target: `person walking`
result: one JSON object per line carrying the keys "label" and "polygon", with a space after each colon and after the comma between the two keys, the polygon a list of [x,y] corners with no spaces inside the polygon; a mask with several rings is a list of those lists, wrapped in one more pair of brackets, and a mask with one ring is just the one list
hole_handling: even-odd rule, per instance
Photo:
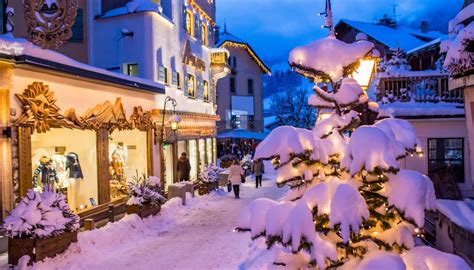
{"label": "person walking", "polygon": [[229,181],[231,182],[234,193],[236,200],[240,198],[239,192],[240,194],[240,189],[241,179],[244,172],[238,160],[234,160],[232,165],[230,166],[229,171]]}
{"label": "person walking", "polygon": [[190,177],[190,173],[191,167],[189,159],[188,160],[186,152],[183,152],[178,160],[177,165],[178,179],[180,182],[183,181],[189,181]]}
{"label": "person walking", "polygon": [[256,181],[256,188],[260,187],[258,186],[262,187],[262,179],[264,171],[264,165],[262,160],[260,159],[253,161],[252,170],[253,174],[254,173]]}

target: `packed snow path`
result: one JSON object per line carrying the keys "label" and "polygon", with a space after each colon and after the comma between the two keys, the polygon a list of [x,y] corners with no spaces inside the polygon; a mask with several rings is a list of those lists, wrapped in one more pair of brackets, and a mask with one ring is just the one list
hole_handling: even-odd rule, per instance
{"label": "packed snow path", "polygon": [[[59,256],[34,265],[33,269],[186,269],[237,269],[258,268],[255,263],[263,263],[262,250],[258,251],[251,247],[250,235],[233,232],[239,212],[255,198],[264,197],[275,199],[281,197],[286,189],[278,189],[272,180],[264,177],[263,188],[255,189],[255,181],[249,181],[241,187],[241,200],[234,199],[233,193],[221,192],[207,196],[198,197],[189,201],[187,207],[180,206],[178,199],[173,200],[162,210],[161,215],[142,221],[137,218],[129,217],[125,220],[91,232],[83,233],[79,238],[79,243],[70,247],[66,253]],[[254,252],[258,260],[248,261],[250,249]]]}

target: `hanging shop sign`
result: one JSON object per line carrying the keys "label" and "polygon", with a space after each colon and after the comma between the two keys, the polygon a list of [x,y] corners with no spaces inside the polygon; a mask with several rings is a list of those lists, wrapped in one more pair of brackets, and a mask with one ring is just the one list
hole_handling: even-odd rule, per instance
{"label": "hanging shop sign", "polygon": [[193,54],[191,49],[190,42],[188,41],[186,41],[184,49],[183,62],[184,64],[189,65],[194,67],[198,70],[200,70],[203,72],[205,71],[206,67],[205,68],[206,65],[204,61]]}
{"label": "hanging shop sign", "polygon": [[57,48],[72,37],[72,27],[75,21],[78,8],[78,0],[24,0],[24,7],[26,23],[28,28],[28,40],[37,45],[45,49],[52,48]]}

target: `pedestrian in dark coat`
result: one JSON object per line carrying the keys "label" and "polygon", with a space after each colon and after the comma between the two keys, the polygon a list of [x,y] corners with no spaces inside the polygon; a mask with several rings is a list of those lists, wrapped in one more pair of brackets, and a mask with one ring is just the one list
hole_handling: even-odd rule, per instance
{"label": "pedestrian in dark coat", "polygon": [[178,180],[181,181],[189,181],[190,177],[190,173],[191,167],[189,159],[188,160],[186,152],[183,152],[178,160],[177,164]]}
{"label": "pedestrian in dark coat", "polygon": [[252,170],[256,178],[256,188],[260,187],[258,186],[262,187],[262,179],[264,171],[264,165],[262,160],[260,159],[253,161]]}

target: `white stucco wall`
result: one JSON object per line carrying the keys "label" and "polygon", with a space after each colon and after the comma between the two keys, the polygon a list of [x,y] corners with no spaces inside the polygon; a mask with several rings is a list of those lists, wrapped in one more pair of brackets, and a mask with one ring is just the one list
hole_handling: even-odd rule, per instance
{"label": "white stucco wall", "polygon": [[464,196],[471,196],[474,194],[473,183],[470,168],[470,156],[468,134],[466,124],[466,120],[463,118],[440,118],[436,119],[413,119],[408,121],[415,127],[418,138],[424,153],[423,157],[414,156],[412,157],[408,157],[400,161],[402,167],[408,169],[415,170],[428,175],[428,138],[464,138],[464,166],[465,182],[462,184],[458,184]]}
{"label": "white stucco wall", "polygon": [[[208,81],[211,86],[210,65],[210,48],[202,45],[199,41],[188,35],[183,27],[183,18],[182,12],[183,0],[173,1],[172,11],[173,15],[171,20],[156,12],[142,12],[94,20],[94,41],[91,64],[103,68],[120,67],[127,63],[138,63],[139,77],[154,81],[158,81],[158,65],[167,66],[170,85],[166,87],[166,94],[171,96],[177,100],[177,110],[211,114],[214,113],[212,103],[203,101],[201,95],[194,99],[186,96],[183,75],[189,73]],[[194,67],[182,64],[184,45],[188,39],[190,43],[192,54],[204,61],[206,68],[205,72],[196,71]],[[181,90],[171,84],[171,72],[176,69],[181,75]],[[165,95],[156,95],[156,108],[162,108]],[[133,37],[122,37],[122,28],[134,33]],[[200,16],[195,11],[195,16]]]}

